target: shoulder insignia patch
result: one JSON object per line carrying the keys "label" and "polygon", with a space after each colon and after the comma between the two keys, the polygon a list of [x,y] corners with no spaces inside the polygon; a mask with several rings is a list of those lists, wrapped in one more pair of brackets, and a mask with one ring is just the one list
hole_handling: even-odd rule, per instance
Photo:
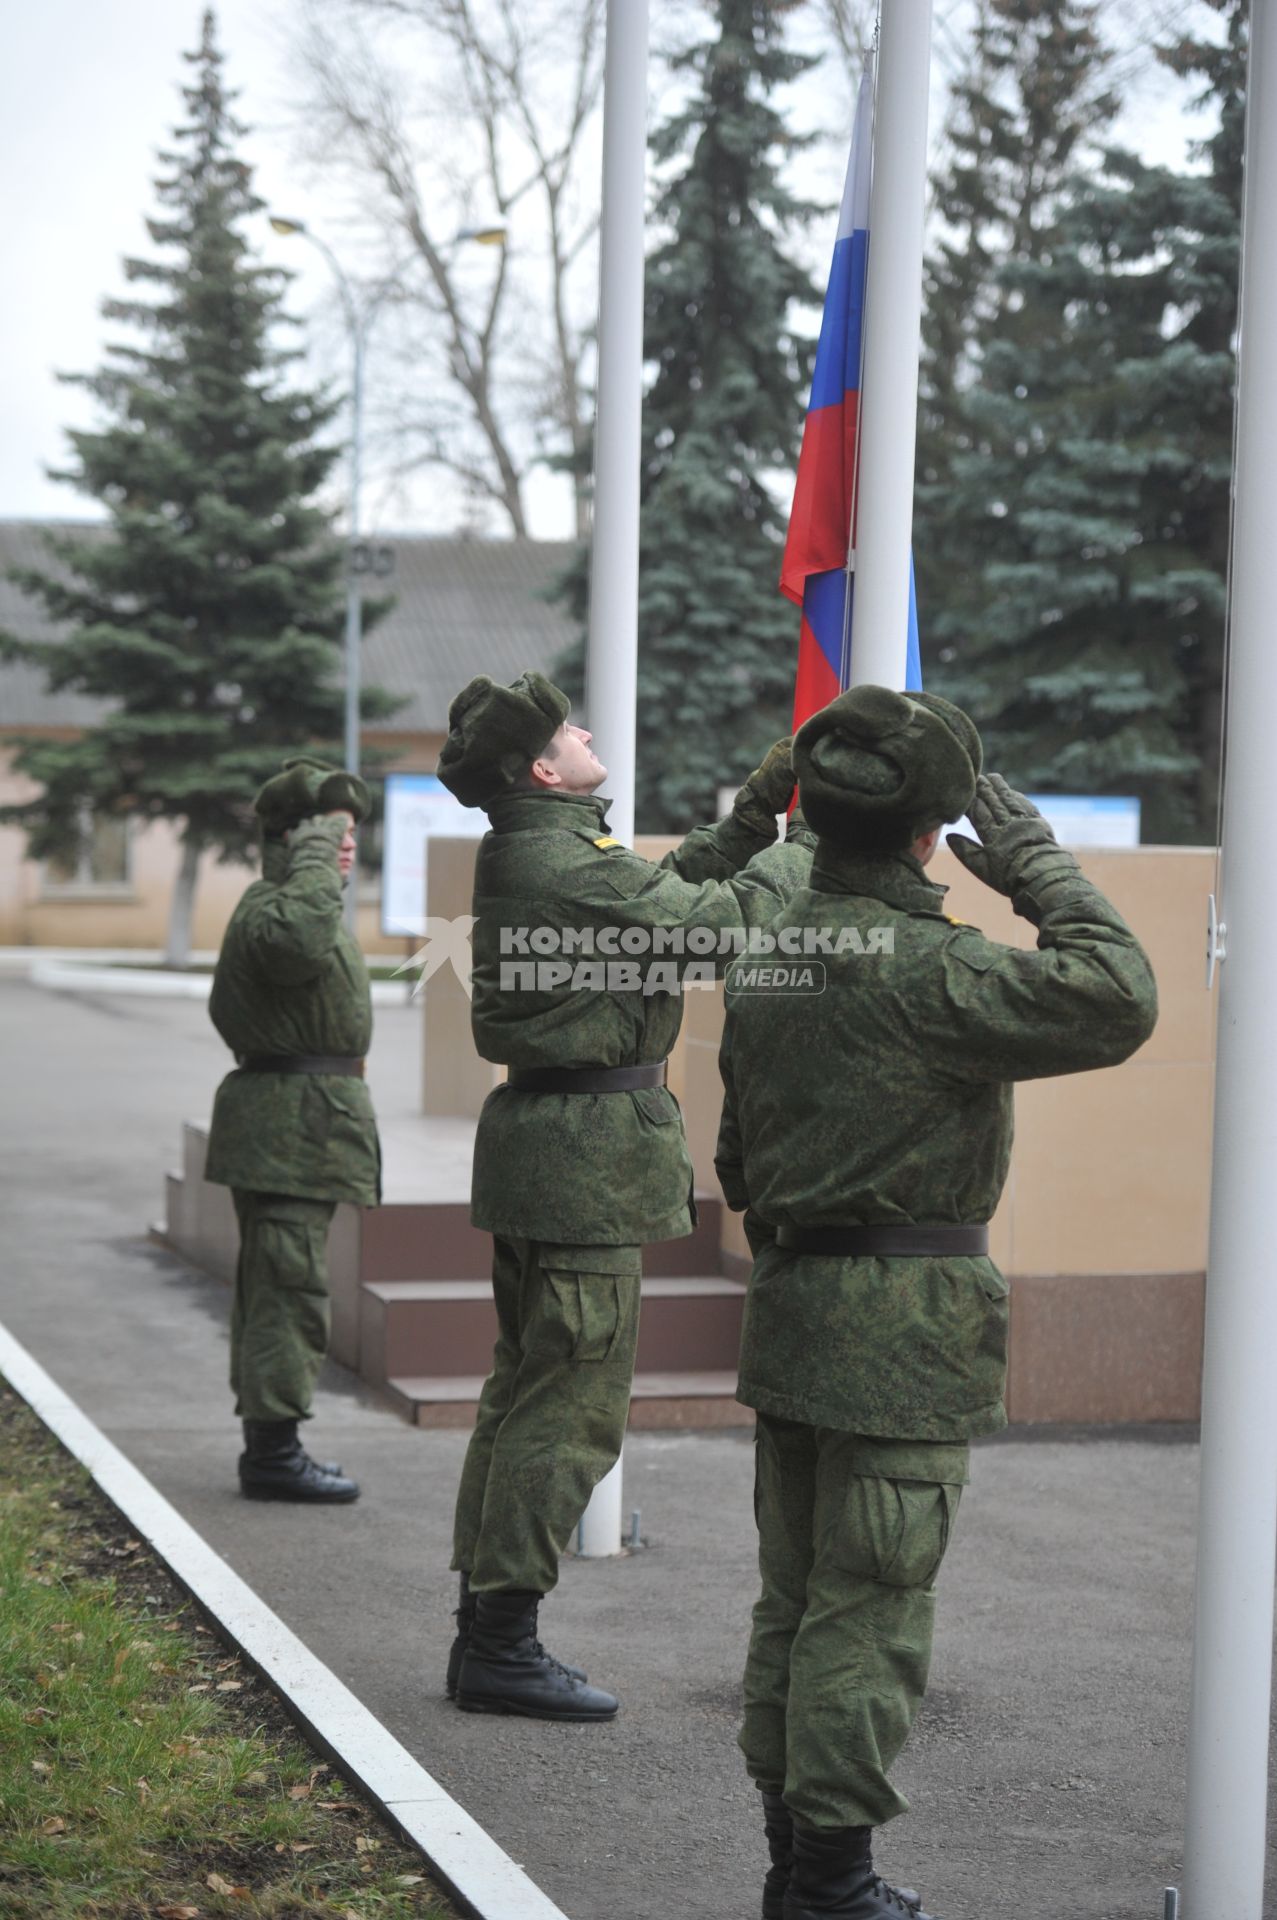
{"label": "shoulder insignia patch", "polygon": [[609,836],[599,837],[594,839],[593,843],[597,848],[602,849],[621,846],[623,844],[617,839]]}

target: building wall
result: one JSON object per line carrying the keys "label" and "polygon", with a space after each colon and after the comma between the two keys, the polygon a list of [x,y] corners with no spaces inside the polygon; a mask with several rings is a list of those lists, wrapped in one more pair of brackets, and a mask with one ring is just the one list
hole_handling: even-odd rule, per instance
{"label": "building wall", "polygon": [[[1022,1084],[1016,1091],[1016,1141],[1008,1183],[991,1227],[991,1254],[1012,1282],[1012,1360],[1007,1404],[1013,1419],[1064,1421],[1192,1419],[1197,1410],[1209,1205],[1215,998],[1204,986],[1205,905],[1215,877],[1213,849],[1148,848],[1080,852],[1083,869],[1119,907],[1149,951],[1159,984],[1161,1016],[1155,1034],[1133,1059],[1114,1069]],[[670,1082],[683,1106],[699,1189],[717,1194],[713,1157],[721,1100],[717,1053],[722,1021],[722,987],[688,991],[683,1029],[670,1066]],[[426,989],[425,1062],[428,1110],[476,1113],[493,1075],[472,1053],[460,986],[446,970]],[[948,910],[1010,945],[1033,946],[1034,930],[941,849],[928,873],[949,888]],[[474,846],[452,841],[447,859],[431,857],[430,913],[451,916],[468,910]],[[738,1216],[726,1215],[722,1246],[728,1270],[747,1272],[747,1250]],[[657,857],[672,841],[639,840],[639,850]]]}
{"label": "building wall", "polygon": [[[40,947],[156,950],[164,948],[171,895],[180,860],[178,833],[162,821],[131,831],[128,884],[51,889],[41,863],[26,858],[24,833],[18,828],[0,825],[0,947]],[[223,865],[210,855],[201,861],[196,895],[192,942],[195,951],[217,950],[231,911],[256,872],[240,865]],[[389,768],[405,771],[433,771],[443,735],[365,735],[365,746],[386,751]],[[403,956],[403,942],[380,935],[379,903],[374,889],[369,898],[361,897],[359,931],[364,950]],[[24,801],[37,789],[12,770],[12,752],[0,749],[0,805]]]}

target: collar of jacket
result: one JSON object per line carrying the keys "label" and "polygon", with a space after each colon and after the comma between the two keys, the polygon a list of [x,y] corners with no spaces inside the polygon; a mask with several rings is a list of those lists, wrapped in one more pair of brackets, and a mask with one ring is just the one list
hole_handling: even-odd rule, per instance
{"label": "collar of jacket", "polygon": [[878,854],[857,853],[824,838],[818,841],[809,884],[817,892],[860,895],[876,899],[901,911],[943,914],[943,901],[948,889],[927,879],[920,863],[910,853]]}
{"label": "collar of jacket", "polygon": [[543,792],[522,792],[503,794],[492,801],[486,809],[491,826],[497,832],[572,830],[598,834],[606,831],[606,812],[611,803],[607,798],[548,790]]}

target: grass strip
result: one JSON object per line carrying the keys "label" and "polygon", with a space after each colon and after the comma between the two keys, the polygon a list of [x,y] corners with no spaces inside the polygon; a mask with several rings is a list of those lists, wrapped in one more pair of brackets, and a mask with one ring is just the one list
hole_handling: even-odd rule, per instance
{"label": "grass strip", "polygon": [[0,1384],[0,1915],[6,1920],[212,1920],[216,1915],[265,1920],[455,1920],[455,1910],[430,1881],[420,1856],[401,1842],[360,1795],[317,1758],[287,1718],[272,1691],[205,1626],[187,1598],[79,1466],[12,1391]]}

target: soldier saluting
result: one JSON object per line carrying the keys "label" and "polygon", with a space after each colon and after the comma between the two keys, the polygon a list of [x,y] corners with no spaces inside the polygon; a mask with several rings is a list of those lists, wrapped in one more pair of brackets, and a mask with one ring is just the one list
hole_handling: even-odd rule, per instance
{"label": "soldier saluting", "polygon": [[335,1204],[376,1205],[380,1198],[380,1150],[364,1063],[371,1036],[371,995],[363,957],[342,916],[342,896],[355,864],[355,826],[368,815],[368,789],[358,777],[301,755],[263,786],[255,801],[263,838],[262,876],[245,891],[225,932],[210,996],[210,1017],[239,1063],[217,1089],[204,1177],[232,1188],[241,1236],[231,1324],[231,1383],[245,1436],[238,1477],[246,1497],[312,1502],[354,1501],[360,1489],[336,1464],[312,1461],[299,1440],[299,1422],[310,1417],[314,1385],[328,1346],[330,1314],[326,1243]]}
{"label": "soldier saluting", "polygon": [[[618,1700],[544,1652],[537,1637],[538,1601],[557,1584],[559,1558],[591,1494],[620,1453],[628,1412],[638,1330],[642,1242],[686,1235],[693,1229],[692,1171],[678,1104],[665,1084],[665,1061],[681,1024],[681,980],[692,958],[720,951],[720,935],[762,923],[809,868],[803,847],[771,845],[794,784],[787,741],[779,743],[741,789],[727,820],[696,830],[657,865],[621,846],[606,830],[606,801],[594,796],[607,775],[586,731],[568,722],[568,698],[539,673],[527,672],[507,688],[479,675],[453,701],[438,777],[465,805],[485,807],[491,824],[476,860],[472,1027],[479,1055],[511,1070],[483,1106],[475,1146],[471,1219],[494,1236],[493,1282],[500,1332],[458,1489],[452,1564],[462,1587],[446,1688],[464,1710],[570,1720],[610,1719]],[[666,976],[662,992],[630,984],[651,953]],[[593,951],[588,977],[562,956]]]}
{"label": "soldier saluting", "polygon": [[[793,755],[803,813],[819,837],[810,880],[773,924],[829,931],[826,990],[818,999],[751,992],[743,960],[729,969],[721,1063],[726,1095],[716,1164],[729,1205],[744,1209],[754,1258],[743,1323],[739,1399],[757,1410],[756,1493],[761,1581],[746,1669],[742,1750],[761,1795],[772,1864],[764,1889],[763,1920],[927,1920],[915,1898],[885,1884],[872,1868],[870,1830],[906,1809],[888,1776],[926,1690],[936,1581],[967,1478],[969,1440],[1005,1425],[1006,1283],[987,1257],[987,1227],[1006,1177],[1012,1138],[1012,1082],[1118,1064],[1148,1038],[1156,1019],[1156,987],[1144,952],[1113,906],[1089,883],[1032,804],[996,776],[982,777],[980,736],[967,715],[938,697],[862,686],[837,698],[795,735]],[[943,823],[968,813],[984,844],[954,834],[947,842],[966,867],[1040,929],[1036,952],[1003,946],[945,917],[942,890],[924,877]]]}

